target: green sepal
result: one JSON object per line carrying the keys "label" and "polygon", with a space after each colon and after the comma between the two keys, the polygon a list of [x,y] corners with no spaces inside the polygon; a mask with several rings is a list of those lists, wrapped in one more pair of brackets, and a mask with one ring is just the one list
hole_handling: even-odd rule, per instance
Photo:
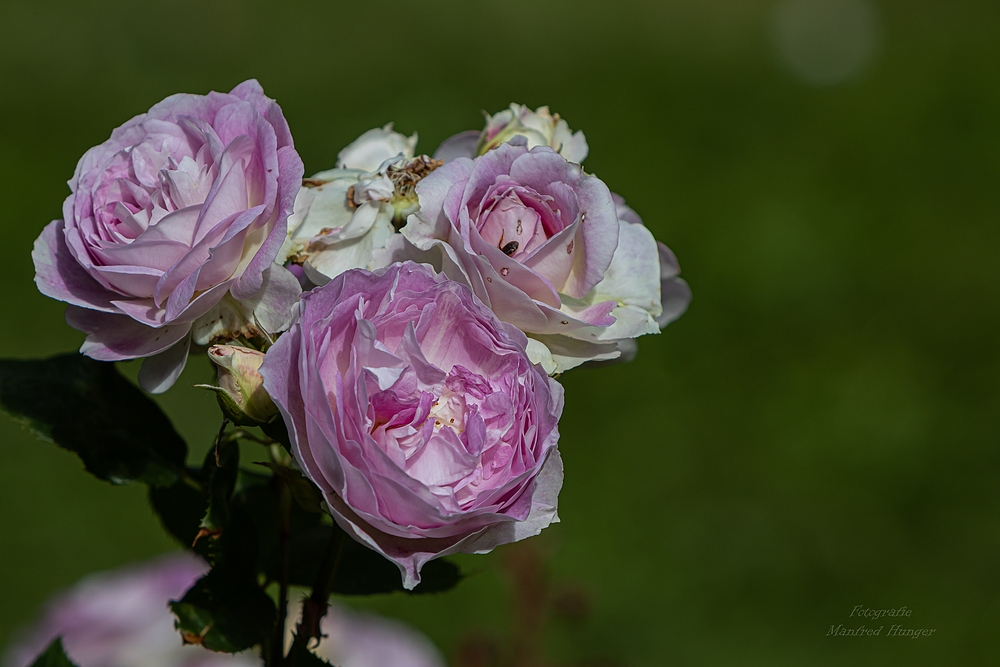
{"label": "green sepal", "polygon": [[224,388],[218,386],[205,384],[195,384],[194,387],[214,392],[221,411],[226,418],[234,424],[242,426],[261,427],[268,423],[254,418],[246,414],[242,409]]}
{"label": "green sepal", "polygon": [[60,636],[50,643],[46,650],[38,656],[30,667],[78,667],[69,658],[66,653]]}
{"label": "green sepal", "polygon": [[39,360],[0,360],[0,406],[14,418],[25,425],[40,437],[78,455],[90,473],[103,480],[116,484],[142,482],[157,487],[168,487],[184,476],[187,447],[157,404],[117,372],[113,363],[98,362],[75,353]]}

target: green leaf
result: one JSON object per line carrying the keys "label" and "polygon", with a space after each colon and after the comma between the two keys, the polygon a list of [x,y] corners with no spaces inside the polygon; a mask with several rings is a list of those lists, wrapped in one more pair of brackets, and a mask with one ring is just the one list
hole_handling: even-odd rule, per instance
{"label": "green leaf", "polygon": [[[276,486],[281,482],[277,476],[265,475],[241,469],[232,505],[233,511],[249,518],[254,525],[258,549],[257,554],[256,571],[277,574],[277,565],[280,561],[280,549],[279,534],[281,530],[280,501]],[[294,502],[291,505],[290,530],[292,535],[310,529],[322,526],[324,520],[328,520],[328,514],[307,512]],[[276,575],[271,580],[278,580]]]}
{"label": "green leaf", "polygon": [[[397,566],[380,554],[346,536],[344,542],[332,589],[333,593],[344,595],[365,595],[403,591],[401,575]],[[290,583],[297,586],[312,587],[319,572],[324,551],[333,531],[342,531],[339,527],[321,526],[294,534],[290,540],[291,552]],[[436,559],[424,565],[421,572],[422,582],[408,594],[421,594],[442,592],[453,588],[462,578],[459,568],[448,560]],[[277,578],[277,561],[271,561],[267,574],[272,578]]]}
{"label": "green leaf", "polygon": [[171,486],[183,475],[187,447],[156,403],[118,373],[113,364],[95,361],[78,354],[66,354],[43,360],[0,360],[0,406],[14,418],[23,423],[42,438],[77,454],[89,472],[101,479],[117,484],[144,482],[152,486]]}
{"label": "green leaf", "polygon": [[55,639],[41,655],[32,663],[32,667],[76,667],[75,663],[70,660],[66,654],[60,637]]}
{"label": "green leaf", "polygon": [[204,475],[208,482],[208,503],[205,513],[200,522],[194,542],[197,551],[202,554],[213,564],[221,562],[226,559],[226,548],[232,540],[230,533],[231,514],[229,505],[236,483],[239,470],[239,448],[236,441],[221,437],[216,447],[208,452],[204,466]]}
{"label": "green leaf", "polygon": [[175,625],[180,632],[185,643],[198,644],[216,652],[235,653],[265,642],[275,621],[276,613],[274,602],[251,580],[218,566],[202,578],[178,601],[171,602],[170,606],[177,619]]}
{"label": "green leaf", "polygon": [[270,462],[262,462],[257,464],[269,468],[287,485],[300,508],[311,513],[323,513],[323,496],[319,488],[299,471],[289,467]]}
{"label": "green leaf", "polygon": [[291,449],[290,440],[286,425],[280,415],[268,423],[258,426],[266,435],[280,444],[288,451]]}
{"label": "green leaf", "polygon": [[207,499],[204,493],[181,481],[169,487],[150,487],[149,492],[149,499],[152,507],[160,519],[165,529],[186,548],[191,548],[200,529],[202,520],[207,511]]}

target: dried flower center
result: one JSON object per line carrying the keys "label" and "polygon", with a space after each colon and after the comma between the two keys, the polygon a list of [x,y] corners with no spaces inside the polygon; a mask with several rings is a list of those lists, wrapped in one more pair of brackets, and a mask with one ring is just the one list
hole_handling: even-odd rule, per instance
{"label": "dried flower center", "polygon": [[411,160],[388,166],[386,174],[393,184],[395,197],[405,199],[412,199],[416,197],[415,186],[425,177],[445,163],[441,160],[437,160],[425,155],[420,155]]}

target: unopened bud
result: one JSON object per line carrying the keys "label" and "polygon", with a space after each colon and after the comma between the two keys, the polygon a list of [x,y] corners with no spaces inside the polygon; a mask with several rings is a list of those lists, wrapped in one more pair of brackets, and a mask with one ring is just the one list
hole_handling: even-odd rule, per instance
{"label": "unopened bud", "polygon": [[587,157],[588,145],[582,132],[571,132],[566,121],[560,118],[558,114],[550,114],[548,107],[541,107],[534,111],[523,105],[511,104],[510,108],[488,117],[486,126],[480,137],[476,153],[481,156],[490,150],[519,136],[526,138],[528,149],[538,146],[549,146],[571,162],[580,163]]}
{"label": "unopened bud", "polygon": [[278,409],[264,389],[263,382],[259,369],[265,358],[265,354],[259,351],[234,345],[214,345],[209,348],[208,353],[209,357],[218,368],[218,386],[197,385],[215,391],[223,411],[230,420],[239,425],[259,425],[271,421],[278,413]]}

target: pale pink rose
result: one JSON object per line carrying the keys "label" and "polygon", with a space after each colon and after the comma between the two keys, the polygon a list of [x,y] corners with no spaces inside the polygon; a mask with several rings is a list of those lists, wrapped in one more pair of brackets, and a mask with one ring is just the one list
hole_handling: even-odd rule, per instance
{"label": "pale pink rose", "polygon": [[557,423],[563,407],[563,388],[527,359],[523,332],[498,320],[467,287],[436,274],[427,266],[404,262],[373,273],[357,269],[348,271],[302,297],[298,322],[269,350],[261,370],[265,387],[284,417],[296,462],[323,493],[336,522],[353,537],[398,564],[407,589],[419,583],[421,566],[431,559],[456,552],[485,553],[496,546],[534,535],[557,519],[556,502],[562,479]]}
{"label": "pale pink rose", "polygon": [[442,268],[451,278],[463,281],[502,319],[531,334],[560,334],[589,325],[608,326],[615,321],[608,315],[617,303],[611,300],[576,309],[563,298],[581,299],[603,279],[618,246],[619,225],[612,196],[605,184],[545,146],[529,150],[523,145],[503,144],[474,160],[459,157],[425,177],[416,187],[421,208],[401,231],[404,237],[422,251],[438,246],[445,255]]}
{"label": "pale pink rose", "polygon": [[67,322],[89,335],[80,351],[96,359],[108,361],[146,357],[139,383],[153,392],[168,389],[184,366],[193,327],[202,344],[225,332],[217,326],[228,316],[258,323],[269,331],[287,324],[289,309],[298,295],[298,284],[290,273],[272,264],[286,235],[286,221],[301,183],[303,169],[281,110],[254,81],[247,81],[226,94],[174,95],[116,129],[106,142],[89,150],[78,163],[63,210],[64,218],[48,225],[37,240],[33,254],[38,288],[45,294],[68,303]]}

